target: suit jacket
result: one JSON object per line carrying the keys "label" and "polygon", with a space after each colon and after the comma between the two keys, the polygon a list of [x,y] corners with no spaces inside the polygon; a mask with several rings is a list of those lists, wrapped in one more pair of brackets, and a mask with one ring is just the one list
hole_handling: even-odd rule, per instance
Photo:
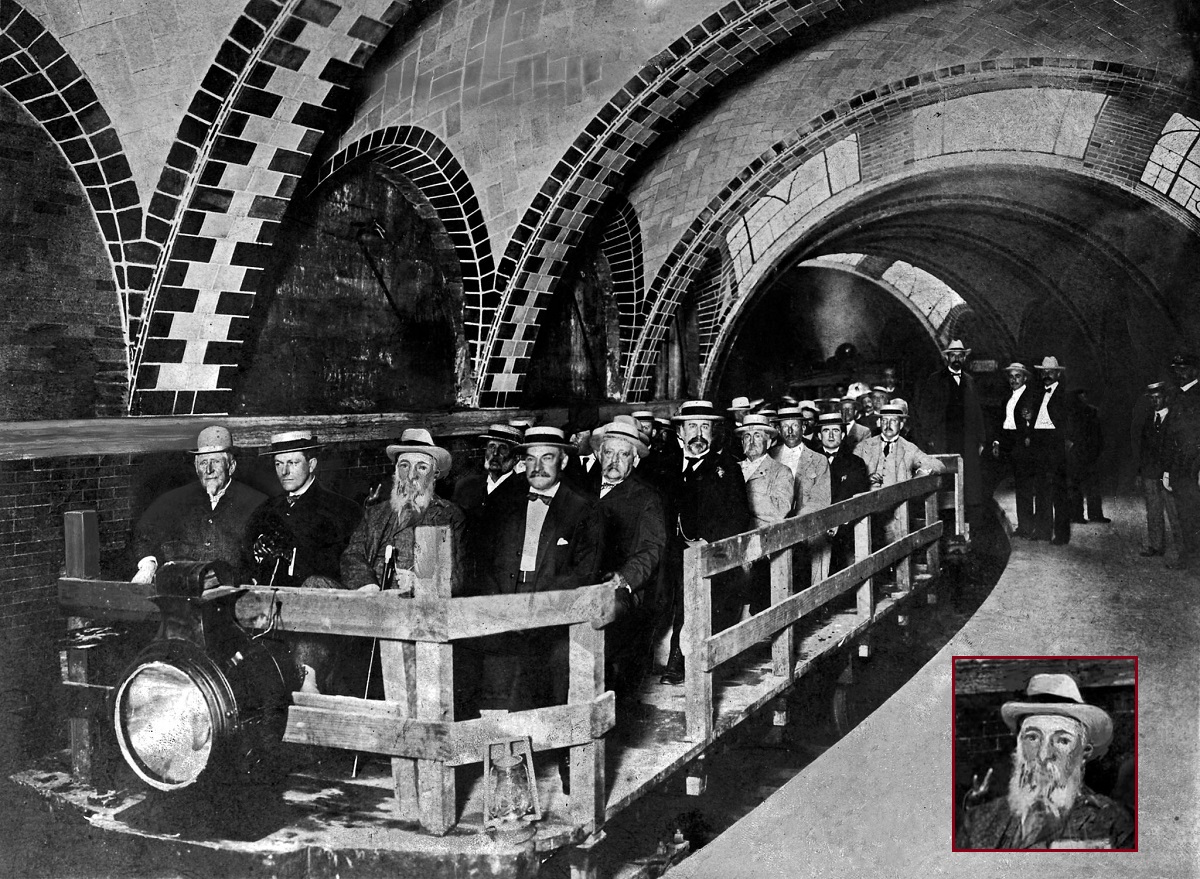
{"label": "suit jacket", "polygon": [[[917,436],[911,437],[932,454],[961,453],[963,460],[964,492],[968,505],[982,502],[982,483],[978,450],[985,441],[985,426],[979,399],[972,377],[965,371],[961,373],[961,385],[955,382],[948,368],[944,367],[927,378],[918,391],[915,407]],[[948,408],[954,394],[962,394],[962,420],[961,433],[957,434],[947,422]]]}
{"label": "suit jacket", "polygon": [[653,607],[665,597],[661,589],[662,561],[667,541],[667,526],[663,502],[657,490],[634,473],[599,500],[597,507],[602,537],[599,570],[601,579],[612,573],[619,573],[630,586],[634,607]]}
{"label": "suit jacket", "polygon": [[487,487],[488,474],[484,472],[465,475],[455,483],[451,501],[461,508],[470,519],[478,515],[485,502],[495,493],[504,490],[522,492],[527,490],[527,482],[522,475],[512,472],[489,494]]}
{"label": "suit jacket", "polygon": [[1166,437],[1164,441],[1164,452],[1166,469],[1174,481],[1186,478],[1194,479],[1200,467],[1200,385],[1196,385],[1188,392],[1177,391],[1170,403],[1171,414],[1167,421]]}
{"label": "suit jacket", "polygon": [[795,510],[797,515],[821,509],[830,505],[829,463],[825,455],[805,447],[798,464],[795,482]]}
{"label": "suit jacket", "polygon": [[[1041,403],[1042,389],[1028,383],[1023,388],[1014,407],[1014,422],[1017,427],[1013,430],[1006,430],[1003,426],[1006,415],[1007,399],[1001,408],[999,418],[995,423],[993,437],[999,442],[1002,456],[1010,457],[1015,453],[1019,455],[1029,448],[1024,441],[1033,439],[1033,428]],[[1024,412],[1028,412],[1028,418],[1025,417]]]}
{"label": "suit jacket", "polygon": [[712,450],[702,457],[695,471],[682,470],[675,475],[675,485],[670,494],[675,503],[675,520],[684,539],[702,538],[710,542],[750,530],[754,527],[740,464],[728,456],[716,450]]}
{"label": "suit jacket", "polygon": [[525,537],[526,514],[529,506],[528,491],[521,493],[509,492],[486,505],[487,519],[478,545],[481,557],[476,560],[477,579],[471,590],[478,594],[505,594],[546,591],[575,588],[597,582],[600,542],[599,520],[595,510],[595,501],[561,480],[558,489],[548,507],[539,538],[533,581],[525,584],[518,583]]}
{"label": "suit jacket", "polygon": [[873,482],[871,488],[882,488],[886,485],[893,485],[918,475],[922,470],[928,473],[946,473],[946,465],[931,455],[926,454],[903,437],[897,437],[888,455],[884,457],[883,450],[884,440],[882,434],[860,443],[854,452],[867,466],[868,477],[878,474],[883,477],[883,482],[876,486]]}
{"label": "suit jacket", "polygon": [[[362,508],[348,498],[326,489],[319,482],[315,482],[290,505],[285,494],[270,498],[255,511],[247,528],[246,545],[251,554],[261,535],[266,543],[273,543],[276,553],[255,564],[254,575],[257,583],[281,586],[301,586],[310,575],[320,575],[336,580],[340,579],[340,559],[363,513]],[[294,550],[294,565],[290,564]]]}
{"label": "suit jacket", "polygon": [[386,547],[391,544],[395,549],[393,560],[396,570],[413,570],[415,561],[415,527],[448,525],[452,531],[452,549],[454,560],[452,576],[452,592],[458,595],[460,584],[466,580],[466,556],[464,542],[465,515],[456,505],[439,497],[435,493],[428,507],[418,520],[402,527],[389,501],[385,500],[368,507],[355,530],[341,558],[341,579],[346,587],[353,589],[372,583],[388,588],[388,584],[382,581],[386,562]]}
{"label": "suit jacket", "polygon": [[1155,426],[1155,412],[1152,410],[1145,416],[1138,432],[1138,441],[1135,445],[1135,459],[1137,463],[1137,474],[1141,477],[1154,480],[1160,479],[1166,469],[1166,442],[1173,410],[1169,409],[1159,428]]}
{"label": "suit jacket", "polygon": [[872,435],[870,428],[856,421],[847,425],[843,446],[852,452],[857,445]]}
{"label": "suit jacket", "polygon": [[602,467],[598,457],[593,465],[591,471],[587,471],[582,456],[572,455],[567,466],[562,472],[562,481],[570,485],[582,494],[594,501],[599,495],[602,478]]}
{"label": "suit jacket", "polygon": [[[1061,443],[1061,449],[1057,444],[1051,449],[1041,448],[1041,463],[1049,463],[1046,459],[1047,454],[1055,458],[1066,455],[1066,443],[1075,444],[1078,440],[1079,423],[1077,407],[1069,393],[1060,382],[1046,404],[1047,413],[1054,425],[1057,438]],[[1035,440],[1046,436],[1046,429],[1038,429],[1035,425],[1033,432]],[[1038,402],[1039,408],[1034,411],[1034,425],[1040,411],[1041,403],[1045,396],[1044,392]]]}
{"label": "suit jacket", "polygon": [[743,470],[749,506],[756,528],[782,521],[792,512],[795,496],[795,479],[790,469],[769,455],[764,455],[755,468],[747,476]]}
{"label": "suit jacket", "polygon": [[843,444],[829,462],[830,499],[833,504],[870,490],[871,486],[866,464],[862,459],[846,449]]}

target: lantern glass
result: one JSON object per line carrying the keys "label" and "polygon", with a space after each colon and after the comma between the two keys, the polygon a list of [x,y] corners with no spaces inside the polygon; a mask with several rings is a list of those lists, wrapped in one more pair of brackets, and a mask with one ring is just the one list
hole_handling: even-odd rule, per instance
{"label": "lantern glass", "polygon": [[532,810],[529,792],[529,780],[524,760],[521,754],[506,754],[492,759],[490,784],[492,793],[490,819],[500,821],[516,821]]}
{"label": "lantern glass", "polygon": [[207,764],[213,744],[213,721],[203,693],[194,680],[178,667],[162,662],[150,662],[138,669],[128,680],[119,696],[117,709],[121,735],[143,778],[158,787],[182,786],[194,781]]}

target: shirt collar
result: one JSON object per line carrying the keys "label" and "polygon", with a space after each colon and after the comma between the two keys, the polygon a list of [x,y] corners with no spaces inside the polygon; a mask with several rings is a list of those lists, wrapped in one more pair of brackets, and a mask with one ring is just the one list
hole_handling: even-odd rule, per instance
{"label": "shirt collar", "polygon": [[502,483],[514,472],[510,470],[505,472],[499,478],[494,478],[490,472],[487,475],[488,484],[494,487]]}
{"label": "shirt collar", "polygon": [[288,494],[287,496],[292,499],[296,499],[305,494],[315,482],[315,474],[309,476],[309,478],[303,486],[297,490]]}
{"label": "shirt collar", "polygon": [[1194,386],[1195,386],[1200,379],[1194,379],[1185,385],[1180,386],[1180,390],[1184,392],[1188,391]]}

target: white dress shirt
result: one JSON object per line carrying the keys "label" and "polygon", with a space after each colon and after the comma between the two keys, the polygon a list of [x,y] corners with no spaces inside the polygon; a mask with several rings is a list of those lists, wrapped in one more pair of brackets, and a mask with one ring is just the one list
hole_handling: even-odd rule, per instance
{"label": "white dress shirt", "polygon": [[1008,430],[1016,430],[1017,426],[1015,420],[1015,407],[1021,395],[1026,389],[1026,385],[1022,385],[1013,392],[1006,404],[1006,413],[1003,425],[1003,429]]}
{"label": "white dress shirt", "polygon": [[785,445],[781,445],[778,455],[779,462],[790,468],[794,477],[798,470],[799,463],[804,446],[802,442],[794,448],[790,448]]}
{"label": "white dress shirt", "polygon": [[1056,382],[1046,388],[1034,426],[1035,429],[1055,429],[1056,427],[1049,415],[1048,410],[1048,402],[1060,383]]}
{"label": "white dress shirt", "polygon": [[[527,501],[527,509],[525,523],[525,534],[520,567],[521,572],[532,572],[536,569],[537,553],[540,540],[540,536],[549,507],[546,503],[531,497]],[[561,483],[556,483],[550,490],[540,491],[531,488],[530,495],[540,495],[548,497],[554,497]]]}
{"label": "white dress shirt", "polygon": [[486,490],[489,495],[512,474],[513,471],[504,472],[499,478],[494,479],[490,473],[487,475],[486,484]]}

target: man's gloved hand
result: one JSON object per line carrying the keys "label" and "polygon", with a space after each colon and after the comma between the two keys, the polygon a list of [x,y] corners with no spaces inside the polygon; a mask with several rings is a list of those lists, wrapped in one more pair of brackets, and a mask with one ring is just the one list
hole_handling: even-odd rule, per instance
{"label": "man's gloved hand", "polygon": [[152,556],[148,556],[139,561],[137,571],[131,579],[131,582],[140,585],[149,585],[153,583],[158,565],[157,560]]}

